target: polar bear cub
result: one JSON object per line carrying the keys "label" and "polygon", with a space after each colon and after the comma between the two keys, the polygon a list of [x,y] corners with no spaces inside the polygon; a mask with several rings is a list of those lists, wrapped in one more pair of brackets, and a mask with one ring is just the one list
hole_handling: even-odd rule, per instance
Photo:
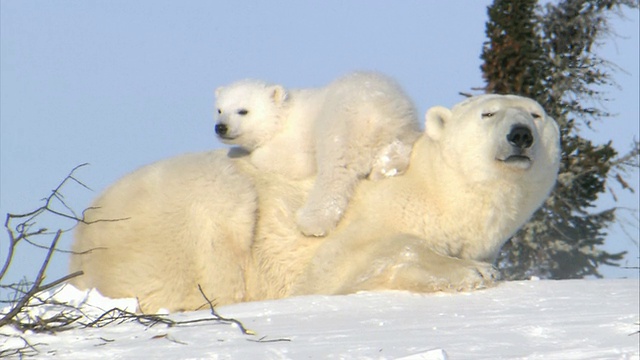
{"label": "polar bear cub", "polygon": [[322,88],[293,90],[256,80],[244,80],[216,89],[216,105],[218,116],[215,128],[217,136],[223,143],[237,146],[249,152],[250,161],[261,170],[279,173],[289,178],[302,179],[317,174],[314,185],[305,203],[296,213],[296,221],[300,230],[307,236],[324,236],[335,227],[343,215],[358,181],[366,177],[374,180],[403,173],[407,168],[413,144],[420,135],[420,128],[415,108],[411,100],[393,80],[378,73],[356,72],[343,77]]}

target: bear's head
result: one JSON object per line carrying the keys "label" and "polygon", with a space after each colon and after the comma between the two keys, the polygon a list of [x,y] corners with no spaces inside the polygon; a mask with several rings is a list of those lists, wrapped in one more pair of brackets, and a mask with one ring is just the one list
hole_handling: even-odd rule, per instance
{"label": "bear's head", "polygon": [[217,116],[215,128],[216,135],[223,143],[242,147],[246,150],[252,151],[267,142],[282,129],[282,109],[288,96],[287,92],[282,86],[269,84],[256,80],[243,80],[215,90]]}
{"label": "bear's head", "polygon": [[425,133],[419,144],[415,146],[412,160],[424,165],[417,167],[431,194],[439,194],[433,204],[438,206],[439,225],[447,235],[438,238],[439,245],[458,257],[494,261],[501,247],[545,201],[557,178],[560,158],[560,132],[554,119],[550,117],[536,101],[523,97],[511,95],[482,95],[465,100],[452,108],[434,107],[427,112]]}
{"label": "bear's head", "polygon": [[447,166],[461,172],[462,176],[473,182],[490,182],[507,177],[526,177],[533,181],[538,179],[554,183],[557,176],[560,154],[560,135],[558,127],[554,119],[547,115],[542,106],[532,99],[513,95],[496,95],[488,94],[469,98],[450,109],[439,107],[431,108],[426,115],[426,136],[437,144],[441,158]]}

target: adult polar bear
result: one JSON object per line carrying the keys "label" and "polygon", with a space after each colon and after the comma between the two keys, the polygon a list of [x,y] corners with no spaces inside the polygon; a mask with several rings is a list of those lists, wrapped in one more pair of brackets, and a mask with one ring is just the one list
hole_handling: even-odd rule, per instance
{"label": "adult polar bear", "polygon": [[399,289],[419,292],[472,289],[490,284],[494,278],[493,262],[503,244],[543,202],[555,181],[559,164],[559,132],[556,124],[534,100],[513,96],[485,95],[467,100],[450,109],[435,106],[426,114],[426,131],[415,143],[409,167],[404,175],[359,183],[349,207],[338,227],[327,238],[306,238],[296,229],[294,212],[304,202],[313,180],[295,181],[280,175],[258,171],[246,158],[230,158],[222,151],[186,155],[158,162],[126,176],[100,196],[85,215],[86,223],[78,225],[70,270],[84,270],[84,275],[72,281],[81,288],[96,288],[109,297],[137,297],[142,311],[195,309],[205,304],[197,285],[219,305],[243,301],[271,299],[303,294],[340,294],[363,290]]}
{"label": "adult polar bear", "polygon": [[416,112],[411,100],[393,80],[381,74],[370,72],[356,72],[342,77],[324,87],[313,89],[288,90],[280,85],[267,84],[257,80],[244,80],[216,89],[216,105],[218,117],[215,129],[220,140],[226,144],[237,145],[250,152],[249,159],[260,170],[277,172],[293,179],[303,179],[317,174],[314,185],[306,201],[296,214],[297,225],[304,234],[311,236],[323,236],[335,228],[345,211],[358,181],[363,178],[377,179],[404,172],[408,166],[412,146],[420,134]]}

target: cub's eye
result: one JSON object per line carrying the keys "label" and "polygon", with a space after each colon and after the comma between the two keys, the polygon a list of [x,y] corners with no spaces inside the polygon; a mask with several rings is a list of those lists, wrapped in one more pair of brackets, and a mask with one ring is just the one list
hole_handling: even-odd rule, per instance
{"label": "cub's eye", "polygon": [[244,109],[241,109],[237,111],[237,114],[242,115],[243,115],[243,116],[248,114],[248,110]]}
{"label": "cub's eye", "polygon": [[220,114],[222,114],[222,110],[221,109],[217,109],[217,113]]}
{"label": "cub's eye", "polygon": [[538,119],[541,118],[541,115],[537,113],[531,113],[531,115],[534,119]]}
{"label": "cub's eye", "polygon": [[496,114],[492,112],[486,112],[481,114],[482,118],[490,118],[494,116]]}

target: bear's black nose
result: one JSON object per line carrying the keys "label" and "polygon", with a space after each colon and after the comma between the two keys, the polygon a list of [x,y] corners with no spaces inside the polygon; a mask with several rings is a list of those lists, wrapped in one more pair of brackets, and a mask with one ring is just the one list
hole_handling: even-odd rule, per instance
{"label": "bear's black nose", "polygon": [[533,143],[533,136],[530,129],[525,126],[520,125],[518,126],[514,126],[511,130],[511,132],[507,135],[507,139],[510,144],[516,147],[523,149],[531,147]]}
{"label": "bear's black nose", "polygon": [[223,136],[227,134],[228,130],[228,128],[226,124],[216,124],[215,127],[215,131],[217,135]]}

